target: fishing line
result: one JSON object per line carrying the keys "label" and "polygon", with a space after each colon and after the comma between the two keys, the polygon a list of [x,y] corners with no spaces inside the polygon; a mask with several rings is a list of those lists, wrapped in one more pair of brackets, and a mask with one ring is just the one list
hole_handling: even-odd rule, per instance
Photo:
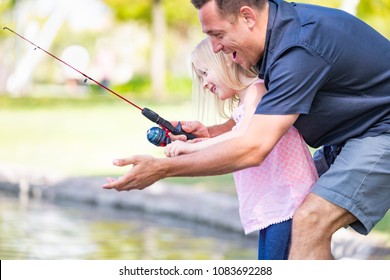
{"label": "fishing line", "polygon": [[89,93],[93,96],[103,96],[108,98],[108,96],[102,93],[96,92],[94,92],[94,90],[92,86],[90,85],[86,79],[84,79],[83,84],[89,89]]}
{"label": "fishing line", "polygon": [[100,98],[108,98],[108,99],[117,101],[119,99],[113,99],[115,98],[111,95],[109,95],[102,91],[95,88],[94,87],[94,86],[89,83],[88,84],[88,79],[84,79],[82,85],[88,87],[89,91],[89,92],[92,96],[96,96]]}
{"label": "fishing line", "polygon": [[171,133],[175,135],[183,134],[187,136],[187,139],[194,139],[195,136],[182,130],[180,122],[175,128],[169,121],[167,121],[158,115],[158,114],[151,110],[147,108],[142,108],[136,104],[121,95],[94,79],[88,75],[82,72],[58,57],[46,50],[42,48],[13,30],[7,27],[3,27],[3,30],[7,30],[34,46],[34,50],[38,49],[49,55],[53,58],[69,67],[80,74],[84,77],[84,83],[86,83],[90,80],[102,88],[108,91],[119,98],[136,108],[139,109],[144,116],[153,122],[159,125],[162,128],[152,128],[148,130],[147,137],[149,141],[153,144],[157,146],[164,146],[170,142],[170,139],[167,133]]}

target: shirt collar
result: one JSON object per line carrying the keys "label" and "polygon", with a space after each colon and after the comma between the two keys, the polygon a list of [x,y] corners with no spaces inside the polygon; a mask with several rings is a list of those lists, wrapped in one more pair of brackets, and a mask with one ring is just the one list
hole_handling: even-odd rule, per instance
{"label": "shirt collar", "polygon": [[267,27],[266,38],[263,57],[260,59],[256,65],[259,71],[259,78],[264,79],[265,70],[266,68],[266,64],[271,33],[274,23],[276,17],[277,9],[278,9],[277,5],[274,1],[270,0],[269,3],[269,13]]}

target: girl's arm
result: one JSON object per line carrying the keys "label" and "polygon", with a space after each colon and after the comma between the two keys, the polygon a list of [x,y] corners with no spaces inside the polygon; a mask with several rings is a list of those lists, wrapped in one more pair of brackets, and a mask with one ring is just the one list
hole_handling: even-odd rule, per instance
{"label": "girl's arm", "polygon": [[[216,125],[210,126],[206,126],[198,121],[181,121],[182,128],[184,131],[192,134],[199,138],[211,138],[230,131],[234,127],[235,123],[233,119],[229,119],[224,123]],[[186,136],[182,134],[180,135],[176,135],[170,134],[169,137],[173,142],[179,140],[184,141],[188,140]],[[178,122],[171,121],[172,125],[176,127]]]}
{"label": "girl's arm", "polygon": [[249,125],[251,119],[254,113],[256,108],[262,97],[266,92],[266,90],[263,83],[257,82],[247,88],[245,93],[245,97],[243,101],[244,107],[244,116],[240,123],[239,127],[237,129],[229,131],[218,136],[201,141],[197,140],[193,142],[174,141],[174,142],[166,146],[165,151],[166,156],[170,157],[177,156],[181,154],[186,154],[191,153],[207,148],[211,146],[219,143],[223,141],[241,136],[245,132]]}
{"label": "girl's arm", "polygon": [[215,137],[227,132],[231,131],[235,124],[235,122],[232,118],[223,123],[224,124],[215,125],[207,127],[210,137],[211,138]]}

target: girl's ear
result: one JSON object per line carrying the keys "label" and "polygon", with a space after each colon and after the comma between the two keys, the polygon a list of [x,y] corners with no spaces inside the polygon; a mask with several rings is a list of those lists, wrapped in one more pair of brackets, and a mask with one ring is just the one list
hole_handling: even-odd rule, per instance
{"label": "girl's ear", "polygon": [[247,6],[242,6],[240,10],[240,15],[244,21],[248,26],[249,28],[253,28],[255,26],[256,20],[256,15],[254,11],[251,7]]}

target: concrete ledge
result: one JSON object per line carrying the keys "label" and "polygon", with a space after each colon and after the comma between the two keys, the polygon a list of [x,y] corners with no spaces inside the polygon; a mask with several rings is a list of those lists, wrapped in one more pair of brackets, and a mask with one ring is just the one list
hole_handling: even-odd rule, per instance
{"label": "concrete ledge", "polygon": [[[57,173],[41,170],[34,170],[16,166],[0,164],[0,190],[14,193],[27,199],[32,197],[50,200],[67,200],[95,206],[103,205],[118,208],[162,214],[207,224],[243,233],[238,211],[238,202],[236,196],[222,193],[209,192],[202,190],[185,186],[169,185],[159,182],[148,188],[141,191],[119,192],[101,189],[101,185],[105,183],[105,177],[88,177],[68,178]],[[390,250],[386,244],[386,239],[368,236],[362,236],[349,229],[342,229],[333,236],[332,251],[337,259],[368,259],[377,258],[378,248],[385,249],[385,256],[390,256]]]}

